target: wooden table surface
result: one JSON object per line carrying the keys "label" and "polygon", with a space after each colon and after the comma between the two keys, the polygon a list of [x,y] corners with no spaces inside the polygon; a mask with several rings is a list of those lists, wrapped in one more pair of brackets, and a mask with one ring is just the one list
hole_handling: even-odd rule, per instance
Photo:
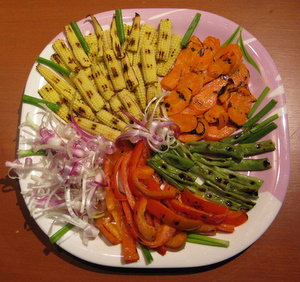
{"label": "wooden table surface", "polygon": [[[100,1],[88,0],[64,1],[52,0],[42,1],[0,0],[0,24],[1,36],[0,53],[1,59],[0,70],[1,112],[0,155],[1,159],[0,174],[1,191],[0,200],[0,276],[2,281],[67,281],[71,280],[78,281],[148,281],[152,280],[165,281],[177,280],[194,281],[277,281],[295,281],[300,279],[300,239],[300,211],[299,207],[300,191],[300,141],[299,110],[300,106],[299,79],[300,70],[299,66],[300,26],[299,16],[300,2],[296,0],[283,1],[279,0],[226,1],[172,0],[160,1],[156,0]],[[94,265],[73,257],[55,245],[51,246],[46,235],[42,232],[31,218],[21,197],[18,182],[7,177],[7,169],[4,165],[5,160],[14,160],[17,146],[18,126],[20,117],[21,99],[28,75],[34,61],[46,44],[61,31],[64,25],[74,20],[80,20],[87,15],[120,8],[153,8],[155,7],[187,8],[202,10],[221,15],[239,24],[255,36],[266,48],[275,62],[283,80],[286,95],[289,124],[291,152],[291,166],[289,187],[281,210],[269,229],[249,248],[232,259],[211,266],[187,269],[151,270],[118,269]]]}

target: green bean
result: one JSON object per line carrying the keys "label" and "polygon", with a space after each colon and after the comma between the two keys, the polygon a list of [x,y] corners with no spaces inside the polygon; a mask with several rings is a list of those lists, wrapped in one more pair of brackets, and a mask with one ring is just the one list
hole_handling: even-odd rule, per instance
{"label": "green bean", "polygon": [[230,165],[227,168],[234,171],[259,171],[269,169],[272,167],[268,158],[265,158],[261,159],[243,159],[240,163],[234,162]]}
{"label": "green bean", "polygon": [[270,152],[275,150],[276,149],[275,144],[272,140],[268,139],[270,140],[266,140],[258,142],[257,142],[242,144],[237,145],[242,148],[244,152],[244,156],[246,157],[247,156],[256,155],[258,154]]}
{"label": "green bean", "polygon": [[198,162],[202,163],[206,165],[212,166],[216,166],[227,167],[236,164],[236,162],[231,158],[226,158],[208,157],[198,153],[193,153],[194,159]]}
{"label": "green bean", "polygon": [[229,144],[217,142],[207,142],[201,141],[199,142],[188,142],[186,143],[187,149],[191,151],[191,153],[202,153],[217,154],[219,155],[231,157],[238,160],[242,160],[244,156],[243,149],[237,146],[236,146]]}

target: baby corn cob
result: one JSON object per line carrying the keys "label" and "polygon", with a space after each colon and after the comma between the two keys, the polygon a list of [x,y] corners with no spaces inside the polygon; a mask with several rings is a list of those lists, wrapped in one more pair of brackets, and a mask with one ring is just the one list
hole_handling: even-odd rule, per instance
{"label": "baby corn cob", "polygon": [[[147,90],[147,104],[149,104],[152,100],[154,98],[159,94],[161,93],[160,88],[160,83],[154,83],[156,84],[151,84],[147,85],[146,92]],[[155,105],[155,103],[152,103],[149,107],[149,113],[152,113]],[[156,111],[156,113],[158,113],[160,112],[160,108],[158,107]]]}
{"label": "baby corn cob", "polygon": [[106,125],[102,124],[101,123],[92,121],[88,119],[79,117],[75,117],[75,120],[79,127],[91,134],[96,135],[102,135],[106,138],[111,141],[115,141],[117,138],[121,133],[121,131],[114,129],[113,129]]}
{"label": "baby corn cob", "polygon": [[56,114],[65,121],[68,122],[72,121],[71,120],[71,117],[69,104],[68,101],[61,97],[58,92],[54,90],[52,86],[48,83],[38,90],[38,92],[43,99],[50,102],[60,105],[60,107],[58,111],[56,111]]}
{"label": "baby corn cob", "polygon": [[[69,69],[68,68],[64,63],[61,58],[57,53],[55,53],[51,55],[50,59],[57,64],[65,68],[65,69]],[[74,84],[73,81],[69,78],[70,77],[62,73],[61,74],[66,81],[74,87],[76,86]]]}
{"label": "baby corn cob", "polygon": [[122,130],[125,128],[127,124],[123,121],[111,113],[106,110],[102,109],[96,113],[96,115],[99,121],[108,126],[115,129]]}
{"label": "baby corn cob", "polygon": [[81,70],[77,73],[71,73],[70,76],[71,78],[74,82],[81,95],[85,98],[84,99],[89,106],[96,112],[100,110],[104,107],[104,103],[105,104],[103,99],[97,91],[96,89],[87,76],[84,70]]}
{"label": "baby corn cob", "polygon": [[162,19],[160,22],[160,24],[158,32],[158,41],[157,46],[156,59],[159,60],[166,61],[168,58],[169,54],[169,50],[171,42],[172,32],[172,21],[168,19]]}
{"label": "baby corn cob", "polygon": [[75,57],[78,60],[82,67],[89,67],[91,64],[91,62],[88,56],[83,49],[79,41],[70,24],[68,25],[66,25],[65,28],[64,28],[67,39],[71,47]]}
{"label": "baby corn cob", "polygon": [[131,94],[127,89],[123,89],[123,90],[117,93],[118,96],[122,104],[125,108],[126,111],[132,116],[139,120],[142,120],[143,118],[143,114],[141,109]]}
{"label": "baby corn cob", "polygon": [[152,26],[151,26],[148,24],[144,24],[141,26],[140,41],[140,46],[143,45],[147,44],[151,44],[156,33],[156,27]]}
{"label": "baby corn cob", "polygon": [[117,95],[113,95],[109,101],[110,107],[111,105],[111,110],[113,113],[127,124],[131,123],[130,122],[130,119],[121,111],[125,111],[125,108]]}
{"label": "baby corn cob", "polygon": [[134,17],[131,29],[130,34],[128,38],[127,49],[129,51],[136,52],[138,51],[140,35],[140,15],[137,13],[135,13],[135,17]]}
{"label": "baby corn cob", "polygon": [[104,55],[105,50],[109,50],[112,49],[112,43],[111,39],[110,30],[108,29],[103,31],[102,41],[103,45],[103,55]]}
{"label": "baby corn cob", "polygon": [[156,66],[156,61],[155,57],[154,48],[152,45],[144,45],[142,46],[141,47],[141,56],[142,72],[145,84],[151,83],[155,83],[157,81]]}
{"label": "baby corn cob", "polygon": [[160,76],[165,76],[169,72],[173,65],[178,55],[181,50],[181,46],[180,43],[183,37],[177,34],[173,34],[172,36],[168,59],[165,61],[158,61],[157,64],[157,75]]}
{"label": "baby corn cob", "polygon": [[122,64],[124,78],[126,83],[127,87],[128,90],[132,91],[136,88],[139,83],[137,79],[136,75],[130,63],[129,56],[128,58],[127,53],[126,51],[124,58],[121,60]]}
{"label": "baby corn cob", "polygon": [[103,72],[101,68],[98,64],[94,63],[91,66],[92,71],[95,83],[98,90],[104,99],[108,101],[114,94],[111,84],[107,77]]}
{"label": "baby corn cob", "polygon": [[136,96],[143,111],[145,110],[147,104],[146,101],[146,88],[144,83],[143,76],[140,69],[138,65],[134,65],[133,68],[134,71],[138,81],[138,84],[134,91],[135,95]]}
{"label": "baby corn cob", "polygon": [[61,39],[57,39],[52,45],[57,54],[59,55],[61,59],[70,71],[74,72],[78,72],[80,68],[75,58],[73,53],[69,47],[67,46],[65,41]]}
{"label": "baby corn cob", "polygon": [[90,15],[95,31],[97,37],[98,47],[98,51],[97,56],[98,60],[101,60],[103,57],[103,48],[104,50],[103,41],[103,30],[101,26],[95,17],[96,16]]}
{"label": "baby corn cob", "polygon": [[61,77],[48,68],[40,64],[39,63],[36,67],[38,71],[53,88],[64,98],[71,104],[73,110],[79,114],[80,115],[92,120],[96,119],[95,115],[89,106],[82,100],[80,95],[74,87],[73,87]]}
{"label": "baby corn cob", "polygon": [[122,70],[120,61],[116,58],[113,50],[109,49],[104,51],[104,60],[108,70],[109,75],[115,91],[119,91],[127,87],[126,86],[126,85],[124,77],[122,73]]}
{"label": "baby corn cob", "polygon": [[116,19],[114,15],[113,17],[110,30],[111,40],[112,44],[112,48],[115,54],[115,55],[118,59],[122,59],[124,56],[124,51],[120,42],[117,30],[116,23]]}
{"label": "baby corn cob", "polygon": [[90,52],[89,50],[88,56],[92,64],[97,62],[98,50],[98,45],[97,38],[96,34],[92,33],[88,34],[90,35],[85,36],[85,39],[89,47]]}

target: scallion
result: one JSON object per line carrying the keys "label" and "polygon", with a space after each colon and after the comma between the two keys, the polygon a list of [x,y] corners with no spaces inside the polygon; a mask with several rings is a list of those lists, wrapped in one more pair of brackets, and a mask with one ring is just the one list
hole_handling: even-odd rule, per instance
{"label": "scallion", "polygon": [[247,116],[249,118],[251,118],[254,113],[261,103],[265,97],[268,93],[270,89],[267,85],[263,91],[258,98],[249,112]]}
{"label": "scallion", "polygon": [[188,234],[187,238],[187,242],[201,244],[213,246],[224,247],[226,248],[229,247],[229,241],[215,238],[212,238],[204,235],[194,234]]}
{"label": "scallion", "polygon": [[20,157],[35,156],[39,156],[41,155],[46,156],[47,154],[45,150],[32,151],[34,150],[31,149],[23,150],[19,149],[21,150],[18,150],[18,156]]}
{"label": "scallion", "polygon": [[88,53],[90,50],[88,45],[79,27],[78,26],[77,22],[73,21],[70,24],[80,43],[85,52]]}
{"label": "scallion", "polygon": [[115,11],[115,15],[117,31],[120,43],[123,43],[125,40],[125,36],[123,20],[122,11],[121,9],[116,9]]}
{"label": "scallion", "polygon": [[242,31],[240,31],[240,35],[238,41],[242,50],[242,52],[246,60],[261,74],[261,72],[258,66],[254,60],[247,51],[242,38]]}
{"label": "scallion", "polygon": [[38,98],[23,94],[22,101],[25,103],[31,104],[37,106],[42,103],[43,104],[44,104],[50,109],[54,111],[58,111],[60,109],[60,105],[43,100]]}
{"label": "scallion", "polygon": [[240,31],[242,28],[243,27],[239,26],[238,27],[234,32],[221,46],[222,47],[232,43],[234,39],[235,39],[237,35]]}
{"label": "scallion", "polygon": [[153,258],[150,251],[149,250],[145,245],[141,244],[140,245],[141,247],[144,255],[148,264],[151,264],[149,263],[153,262]]}
{"label": "scallion", "polygon": [[194,31],[197,26],[200,19],[201,15],[200,13],[196,13],[196,14],[193,19],[184,36],[181,42],[181,46],[186,47]]}
{"label": "scallion", "polygon": [[42,57],[38,57],[36,61],[43,64],[48,66],[62,73],[63,74],[67,75],[68,76],[70,75],[70,71],[63,67],[50,60],[46,59]]}
{"label": "scallion", "polygon": [[53,244],[57,242],[61,237],[74,227],[74,225],[70,223],[68,223],[60,229],[50,237],[50,242]]}
{"label": "scallion", "polygon": [[264,116],[277,104],[277,100],[272,99],[268,104],[255,115],[250,119],[243,125],[244,128],[249,127],[253,125],[257,122]]}

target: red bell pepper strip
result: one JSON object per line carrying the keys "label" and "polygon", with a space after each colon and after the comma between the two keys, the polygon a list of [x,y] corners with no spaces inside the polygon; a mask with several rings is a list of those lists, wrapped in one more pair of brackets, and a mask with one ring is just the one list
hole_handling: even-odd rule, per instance
{"label": "red bell pepper strip", "polygon": [[181,199],[183,203],[196,209],[205,211],[206,212],[216,214],[224,214],[228,212],[228,208],[225,206],[215,203],[209,201],[197,194],[196,194],[185,188],[182,193],[181,195]]}
{"label": "red bell pepper strip", "polygon": [[177,212],[185,216],[193,219],[197,219],[201,220],[206,223],[211,224],[217,225],[224,221],[224,220],[227,216],[227,213],[217,215],[212,213],[208,213],[201,210],[198,210],[194,208],[182,203],[178,200],[176,199],[171,199],[173,200],[168,200],[167,203]]}
{"label": "red bell pepper strip", "polygon": [[145,166],[137,167],[135,170],[132,175],[132,179],[133,183],[136,187],[140,193],[150,198],[158,199],[175,198],[179,191],[171,190],[162,190],[156,191],[147,189],[147,186],[141,181],[139,180],[144,180],[150,178],[154,173],[154,169],[147,165],[143,165]]}
{"label": "red bell pepper strip", "polygon": [[203,221],[195,219],[190,219],[177,214],[159,201],[152,199],[148,199],[147,208],[147,209],[150,213],[158,218],[164,223],[177,229],[184,230],[195,230],[199,228],[203,223]]}
{"label": "red bell pepper strip", "polygon": [[233,225],[222,223],[221,224],[216,226],[217,230],[220,231],[230,233],[234,232],[235,228],[235,226]]}
{"label": "red bell pepper strip", "polygon": [[132,210],[134,208],[136,201],[134,196],[130,188],[128,181],[128,166],[130,159],[132,155],[132,151],[128,151],[130,152],[126,152],[124,157],[121,163],[120,168],[120,172],[119,170],[122,186],[123,188],[128,202]]}

